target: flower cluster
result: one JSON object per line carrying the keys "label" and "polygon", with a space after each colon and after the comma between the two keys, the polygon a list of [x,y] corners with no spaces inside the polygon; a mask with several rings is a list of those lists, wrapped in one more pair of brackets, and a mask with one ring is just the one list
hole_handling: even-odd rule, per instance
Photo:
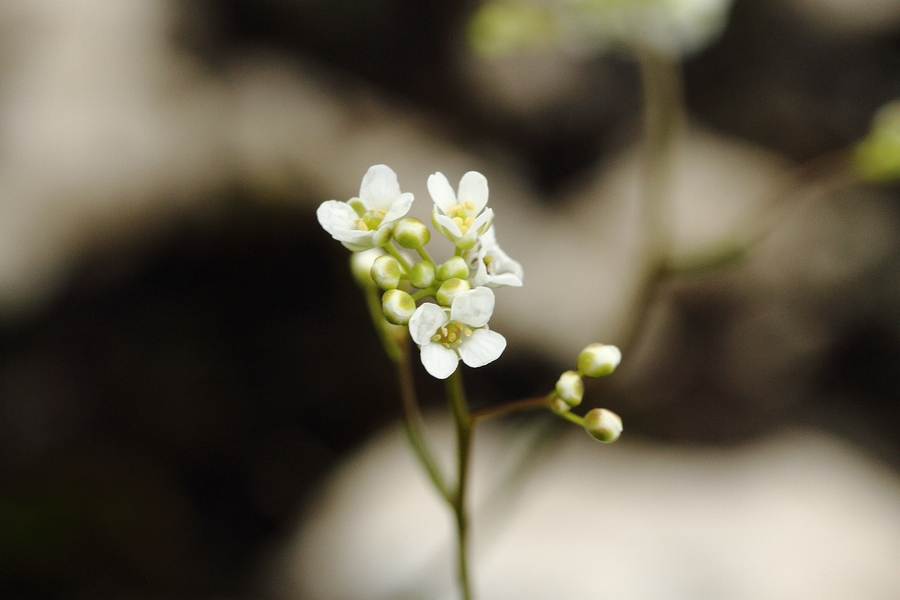
{"label": "flower cluster", "polygon": [[[493,212],[488,206],[488,183],[482,174],[472,171],[463,176],[456,192],[442,173],[435,173],[428,178],[427,187],[433,201],[432,220],[434,228],[456,246],[454,255],[442,263],[435,263],[425,248],[432,236],[428,227],[417,219],[406,216],[413,201],[413,194],[401,192],[396,173],[384,164],[369,168],[362,181],[359,196],[344,202],[329,199],[316,210],[319,223],[336,240],[355,253],[354,269],[367,269],[372,282],[383,290],[381,305],[383,316],[390,324],[407,327],[411,338],[420,348],[421,361],[429,374],[440,379],[448,378],[457,368],[460,360],[470,367],[483,366],[497,359],[506,347],[505,337],[487,327],[494,308],[495,298],[491,288],[522,285],[523,273],[521,265],[504,253],[497,243],[493,225]],[[418,253],[415,261],[396,246]],[[416,303],[430,297],[434,302]]]}

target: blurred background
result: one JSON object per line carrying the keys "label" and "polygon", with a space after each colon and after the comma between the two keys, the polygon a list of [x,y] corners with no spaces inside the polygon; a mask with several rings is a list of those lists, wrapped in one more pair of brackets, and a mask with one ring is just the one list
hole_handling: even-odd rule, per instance
{"label": "blurred background", "polygon": [[[626,359],[613,377],[588,387],[585,405],[613,408],[626,422],[622,446],[562,452],[620,467],[622,479],[661,478],[698,522],[670,534],[681,538],[747,514],[746,530],[710,537],[679,569],[687,583],[678,590],[609,592],[609,597],[753,597],[761,563],[736,557],[743,577],[709,573],[709,560],[766,523],[790,481],[811,492],[795,510],[820,521],[824,537],[806,539],[836,553],[771,555],[796,577],[791,587],[762,588],[795,599],[871,583],[861,597],[898,597],[900,585],[900,186],[859,182],[849,168],[849,149],[866,135],[878,107],[900,96],[900,5],[890,0],[734,0],[715,35],[683,55],[687,131],[677,150],[664,222],[671,268],[659,277],[648,277],[638,208],[642,93],[637,62],[620,48],[530,49],[490,59],[474,54],[466,40],[475,0],[15,0],[0,4],[0,560],[0,596],[12,598],[117,598],[368,597],[366,590],[316,588],[317,577],[363,577],[340,568],[341,553],[315,573],[284,558],[285,550],[327,534],[316,492],[349,457],[361,452],[400,416],[395,381],[347,268],[348,252],[321,230],[313,215],[320,201],[353,197],[368,166],[385,162],[397,172],[403,190],[415,193],[417,217],[428,215],[427,175],[440,170],[453,182],[470,169],[487,175],[500,243],[525,269],[524,288],[500,290],[493,326],[511,341],[500,361],[466,375],[474,408],[547,392],[585,344],[597,340],[622,346]],[[654,534],[654,523],[680,518],[665,494],[624,487],[621,506],[640,496],[648,505],[624,521],[644,524],[639,548],[677,548]],[[567,431],[536,417],[511,420],[485,436],[492,442],[541,426],[553,449],[572,448]],[[425,406],[440,409],[440,387],[417,372]],[[609,485],[575,491],[583,507],[599,506]],[[623,560],[610,566],[636,575],[661,563]],[[716,512],[724,490],[735,493],[724,516]],[[827,531],[860,533],[853,543],[828,537]],[[537,477],[547,491],[573,483]],[[709,494],[677,495],[692,482]],[[608,597],[572,590],[556,597]],[[797,520],[783,514],[774,528]]]}

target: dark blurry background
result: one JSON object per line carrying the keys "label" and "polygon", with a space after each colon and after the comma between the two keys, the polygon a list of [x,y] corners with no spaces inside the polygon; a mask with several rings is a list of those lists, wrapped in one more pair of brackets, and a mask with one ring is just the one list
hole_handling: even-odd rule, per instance
{"label": "dark blurry background", "polygon": [[[139,216],[121,235],[82,240],[56,283],[27,309],[9,313],[0,329],[0,594],[4,597],[259,597],[259,575],[273,548],[286,538],[312,488],[339,458],[398,415],[394,380],[346,267],[346,251],[320,230],[314,218],[315,205],[340,193],[317,186],[273,186],[264,194],[243,174],[230,174],[214,185],[188,189],[179,209],[143,228]],[[805,229],[804,216],[743,263],[667,280],[657,292],[656,316],[629,345],[642,358],[619,378],[594,387],[624,419],[629,432],[670,443],[732,444],[796,423],[812,424],[846,437],[897,469],[900,465],[900,220],[898,187],[835,182],[829,160],[866,133],[873,110],[900,95],[900,17],[854,28],[817,20],[793,4],[763,0],[736,0],[724,37],[684,64],[689,117],[722,133],[760,144],[798,166],[805,189],[784,202],[816,201],[809,213],[831,220]],[[441,0],[188,0],[172,5],[164,42],[212,81],[227,84],[234,64],[259,53],[281,57],[288,68],[312,69],[331,92],[361,85],[427,119],[456,145],[493,152],[520,173],[546,205],[562,202],[558,193],[640,135],[640,93],[635,63],[616,53],[582,59],[565,92],[526,109],[479,94],[461,66],[463,28],[476,3]],[[561,367],[538,348],[510,348],[501,363],[469,375],[477,407],[546,391]],[[0,73],[7,122],[35,90],[15,87],[20,78],[4,76],[4,64],[22,64],[8,47]],[[811,270],[823,251],[846,261],[838,269]],[[52,32],[62,38],[79,23],[62,16]],[[7,186],[4,210],[13,215],[16,188]],[[17,34],[18,52],[29,50],[28,29]],[[426,402],[434,402],[436,386],[422,378]],[[78,11],[92,3],[69,3],[58,9]],[[23,21],[0,14],[7,28]],[[758,264],[776,265],[760,276]]]}

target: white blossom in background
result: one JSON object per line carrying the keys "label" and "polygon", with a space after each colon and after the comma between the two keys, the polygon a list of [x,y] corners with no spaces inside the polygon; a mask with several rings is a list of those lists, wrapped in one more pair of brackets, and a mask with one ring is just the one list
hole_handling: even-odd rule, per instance
{"label": "white blossom in background", "polygon": [[474,246],[479,236],[484,234],[491,225],[493,218],[493,210],[486,207],[488,199],[488,188],[487,179],[480,173],[472,171],[463,174],[456,194],[446,178],[440,171],[428,177],[427,187],[435,204],[432,214],[433,223],[439,231],[459,248],[468,249]]}
{"label": "white blossom in background", "polygon": [[719,36],[725,27],[732,0],[562,0],[559,22],[563,37],[572,43],[594,46],[622,45],[647,47],[672,57],[688,55],[700,50]]}
{"label": "white blossom in background", "polygon": [[523,283],[523,269],[520,263],[512,259],[501,249],[496,240],[495,228],[492,226],[479,238],[474,246],[463,254],[470,271],[469,281],[473,287],[483,286],[492,287],[510,286],[515,287],[521,287]]}
{"label": "white blossom in background", "polygon": [[480,367],[496,360],[506,347],[506,339],[500,334],[486,328],[494,307],[494,294],[489,288],[479,287],[463,293],[455,298],[449,311],[433,303],[425,303],[418,307],[409,321],[409,332],[415,343],[420,346],[421,360],[427,372],[438,379],[446,379],[456,370],[460,359],[469,367]]}
{"label": "white blossom in background", "polygon": [[604,50],[611,47],[646,48],[674,57],[685,56],[698,51],[716,39],[725,28],[732,0],[495,0],[485,4],[473,18],[470,36],[474,48],[484,54],[501,54],[517,47],[554,45],[573,50]]}
{"label": "white blossom in background", "polygon": [[325,230],[351,251],[358,252],[380,246],[389,241],[393,223],[405,215],[409,210],[414,198],[413,194],[401,192],[397,177],[393,170],[385,165],[376,165],[369,168],[362,181],[359,197],[343,202],[332,200],[322,203],[317,210],[318,221]]}

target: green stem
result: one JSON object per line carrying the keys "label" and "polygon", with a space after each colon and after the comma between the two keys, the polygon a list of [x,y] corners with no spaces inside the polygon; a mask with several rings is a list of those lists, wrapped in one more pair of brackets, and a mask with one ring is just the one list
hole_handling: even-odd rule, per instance
{"label": "green stem", "polygon": [[437,288],[431,287],[419,291],[413,294],[412,293],[412,297],[415,301],[421,299],[425,297],[432,296],[437,292]]}
{"label": "green stem", "polygon": [[458,479],[456,491],[452,505],[456,518],[458,545],[458,576],[463,600],[471,600],[472,596],[468,570],[468,557],[467,553],[468,539],[468,515],[466,505],[466,493],[468,481],[472,441],[472,431],[473,419],[469,412],[462,381],[461,368],[457,369],[447,380],[447,394],[457,433],[457,473]]}
{"label": "green stem", "polygon": [[404,414],[403,425],[408,440],[416,456],[429,477],[433,485],[448,504],[454,505],[455,498],[430,449],[425,440],[423,420],[418,406],[408,352],[403,352],[402,359],[396,362]]}
{"label": "green stem", "polygon": [[537,408],[546,408],[551,399],[552,393],[545,396],[522,399],[505,404],[487,408],[472,412],[471,417],[474,422],[482,421],[512,413]]}
{"label": "green stem", "polygon": [[379,290],[374,286],[366,286],[364,290],[367,304],[372,321],[378,335],[385,350],[392,362],[398,363],[402,360],[406,353],[393,334],[393,326],[385,320],[383,313],[383,307]]}
{"label": "green stem", "polygon": [[407,273],[411,270],[412,266],[409,262],[397,249],[393,244],[393,242],[389,242],[384,246],[384,250],[398,261],[403,268]]}
{"label": "green stem", "polygon": [[421,246],[416,249],[418,253],[422,259],[435,264],[433,260],[430,255],[424,247],[425,246]]}
{"label": "green stem", "polygon": [[396,365],[404,414],[403,419],[403,426],[410,445],[434,486],[447,503],[453,505],[454,497],[425,439],[423,420],[418,405],[406,341],[408,336],[404,330],[402,337],[393,335],[399,328],[388,323],[383,316],[381,299],[377,288],[370,286],[365,288],[365,295],[373,324],[390,359]]}
{"label": "green stem", "polygon": [[582,427],[584,426],[584,419],[581,417],[568,411],[564,412],[555,412],[555,414],[562,418],[578,425]]}

